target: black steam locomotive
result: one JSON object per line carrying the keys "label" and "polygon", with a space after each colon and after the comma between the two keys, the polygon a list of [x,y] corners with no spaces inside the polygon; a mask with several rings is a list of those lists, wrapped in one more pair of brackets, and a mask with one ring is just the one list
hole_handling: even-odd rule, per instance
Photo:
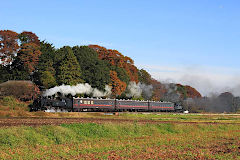
{"label": "black steam locomotive", "polygon": [[148,112],[171,111],[175,112],[182,111],[182,106],[174,104],[175,103],[169,102],[149,101],[127,100],[112,99],[90,98],[73,98],[75,97],[69,98],[65,97],[59,98],[60,97],[55,98],[41,97],[40,98],[35,100],[31,108],[30,107],[31,111],[47,111],[52,112],[50,111],[56,112],[54,111],[82,112],[86,111],[89,112],[101,111],[108,112],[118,112],[127,111],[134,112],[132,111],[141,112]]}

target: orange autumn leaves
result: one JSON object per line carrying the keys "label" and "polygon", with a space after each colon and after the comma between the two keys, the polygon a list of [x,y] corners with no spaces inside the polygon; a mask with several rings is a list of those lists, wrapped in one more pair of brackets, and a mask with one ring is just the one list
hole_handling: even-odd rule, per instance
{"label": "orange autumn leaves", "polygon": [[0,58],[3,64],[10,64],[8,63],[12,62],[14,56],[17,52],[19,48],[18,41],[18,33],[15,32],[10,30],[0,30]]}
{"label": "orange autumn leaves", "polygon": [[126,88],[126,86],[127,86],[125,82],[121,81],[118,77],[116,71],[110,71],[110,85],[112,88],[112,93],[116,98],[116,95],[121,95],[123,91],[124,92]]}
{"label": "orange autumn leaves", "polygon": [[3,64],[6,65],[11,63],[16,55],[19,55],[19,60],[21,61],[28,71],[30,73],[34,71],[36,66],[38,62],[38,58],[41,54],[40,47],[40,42],[38,38],[34,33],[25,31],[19,34],[13,31],[9,30],[1,30],[0,33],[0,58]]}
{"label": "orange autumn leaves", "polygon": [[22,45],[21,49],[18,54],[19,54],[19,58],[20,58],[24,65],[28,70],[29,73],[33,72],[35,69],[35,67],[38,63],[38,57],[41,55],[40,46],[37,45],[33,43],[27,43]]}

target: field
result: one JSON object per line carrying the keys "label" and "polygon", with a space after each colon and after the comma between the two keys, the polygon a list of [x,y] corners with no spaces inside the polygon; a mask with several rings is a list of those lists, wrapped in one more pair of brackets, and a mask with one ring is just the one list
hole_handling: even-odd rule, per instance
{"label": "field", "polygon": [[132,114],[126,113],[118,115],[105,115],[102,113],[82,113],[86,118],[16,118],[0,118],[0,124],[8,122],[7,125],[1,125],[0,132],[0,159],[240,159],[240,115],[188,115],[166,114]]}
{"label": "field", "polygon": [[164,113],[122,113],[118,114],[92,113],[52,113],[36,112],[30,113],[27,109],[27,104],[15,101],[11,101],[11,97],[1,100],[0,111],[0,159],[135,159],[231,159],[240,159],[240,114],[186,114]]}

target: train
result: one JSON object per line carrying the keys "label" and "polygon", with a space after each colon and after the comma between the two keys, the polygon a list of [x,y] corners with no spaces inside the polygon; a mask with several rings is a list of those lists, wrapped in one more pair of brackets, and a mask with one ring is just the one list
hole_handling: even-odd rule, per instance
{"label": "train", "polygon": [[60,97],[53,98],[53,97],[41,97],[35,100],[34,100],[33,104],[30,108],[31,111],[43,111],[50,112],[48,111],[59,112],[65,111],[68,112],[122,112],[126,111],[133,112],[162,112],[160,111],[169,112],[180,112],[184,109],[181,105],[171,102],[156,101],[152,101],[132,100],[116,99],[104,98],[106,99],[100,98],[96,98],[70,97],[72,98],[64,97],[60,98]]}

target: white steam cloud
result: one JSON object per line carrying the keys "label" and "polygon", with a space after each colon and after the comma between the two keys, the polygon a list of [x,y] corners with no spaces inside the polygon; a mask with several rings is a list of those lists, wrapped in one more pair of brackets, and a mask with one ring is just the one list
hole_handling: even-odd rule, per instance
{"label": "white steam cloud", "polygon": [[136,98],[141,96],[143,92],[144,96],[146,96],[148,98],[152,96],[152,91],[153,87],[152,85],[148,85],[141,83],[140,82],[136,84],[137,83],[133,81],[131,82],[130,82],[127,88],[128,90],[127,97],[136,97]]}
{"label": "white steam cloud", "polygon": [[108,96],[111,94],[111,87],[107,85],[105,87],[105,91],[101,91],[95,88],[93,88],[87,83],[83,84],[84,83],[78,84],[75,86],[66,85],[56,86],[45,91],[46,92],[42,95],[45,96],[51,96],[59,92],[60,93],[64,95],[72,94],[70,95],[75,96],[77,94],[85,94],[89,95],[92,94],[94,98],[95,97],[99,97]]}
{"label": "white steam cloud", "polygon": [[139,67],[143,68],[147,68],[150,72],[153,77],[163,83],[179,83],[185,85],[189,85],[195,88],[204,96],[210,96],[214,93],[219,94],[227,91],[232,93],[236,96],[240,96],[240,69],[236,68],[220,67],[192,65],[188,66],[174,66],[170,67],[170,66],[147,65],[142,65]]}

